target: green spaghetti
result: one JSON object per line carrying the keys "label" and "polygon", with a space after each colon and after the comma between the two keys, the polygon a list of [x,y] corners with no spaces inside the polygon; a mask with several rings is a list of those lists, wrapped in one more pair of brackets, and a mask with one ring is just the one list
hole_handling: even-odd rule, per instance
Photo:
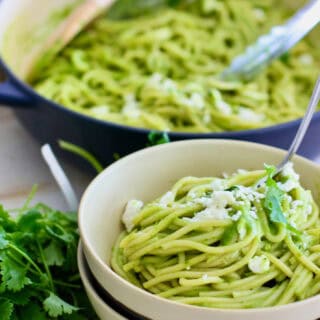
{"label": "green spaghetti", "polygon": [[137,127],[179,132],[218,132],[258,128],[295,119],[303,115],[320,66],[320,50],[312,45],[307,39],[300,42],[290,53],[275,61],[253,81],[245,83],[220,81],[218,76],[230,63],[232,59],[262,34],[266,32],[273,26],[284,22],[292,12],[284,9],[274,10],[275,0],[201,0],[182,9],[164,9],[152,14],[125,20],[108,20],[103,16],[74,40],[51,64],[44,67],[31,83],[39,93],[77,112],[99,119]]}
{"label": "green spaghetti", "polygon": [[111,263],[115,272],[128,281],[160,297],[191,305],[216,308],[254,308],[281,305],[308,298],[320,293],[320,223],[318,207],[314,201],[310,191],[306,190],[300,185],[299,178],[289,163],[281,174],[273,178],[274,168],[267,166],[265,171],[240,171],[225,178],[206,178],[185,177],[178,181],[169,192],[158,199],[145,205],[139,200],[128,201],[123,217],[126,230],[119,237],[113,249]]}

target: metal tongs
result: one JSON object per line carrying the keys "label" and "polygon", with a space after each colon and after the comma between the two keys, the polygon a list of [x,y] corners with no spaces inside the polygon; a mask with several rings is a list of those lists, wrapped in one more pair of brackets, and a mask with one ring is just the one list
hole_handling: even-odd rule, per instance
{"label": "metal tongs", "polygon": [[313,0],[301,9],[290,19],[283,25],[273,27],[269,33],[260,37],[254,44],[248,47],[244,53],[234,58],[229,68],[226,69],[222,74],[222,79],[229,80],[236,80],[240,79],[249,80],[253,78],[259,71],[271,63],[275,59],[283,55],[315,27],[320,21],[320,0]]}

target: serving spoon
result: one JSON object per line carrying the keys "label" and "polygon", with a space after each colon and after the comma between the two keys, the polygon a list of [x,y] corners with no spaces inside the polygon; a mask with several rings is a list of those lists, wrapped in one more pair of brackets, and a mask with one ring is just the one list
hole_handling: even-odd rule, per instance
{"label": "serving spoon", "polygon": [[[258,38],[256,42],[247,48],[244,53],[234,58],[230,66],[221,75],[222,80],[250,80],[263,68],[270,64],[273,60],[283,55],[315,27],[320,22],[320,0],[312,0],[302,8],[291,18],[284,25],[273,27],[269,33]],[[167,5],[177,7],[182,1],[180,0],[87,0],[75,7],[73,11],[36,51],[32,53],[25,66],[24,77],[29,81],[37,70],[38,66],[41,66],[41,60],[45,57],[51,59],[63,49],[77,35],[95,19],[110,10],[110,14],[112,13],[117,19],[128,16],[132,17],[145,12],[149,12]],[[187,3],[195,1],[193,0],[183,0]]]}

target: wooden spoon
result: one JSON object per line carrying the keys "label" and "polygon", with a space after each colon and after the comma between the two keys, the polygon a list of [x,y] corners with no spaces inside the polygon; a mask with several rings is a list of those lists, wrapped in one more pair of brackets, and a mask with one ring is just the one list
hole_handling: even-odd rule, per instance
{"label": "wooden spoon", "polygon": [[100,15],[106,11],[117,0],[87,0],[76,7],[66,20],[64,20],[58,28],[30,55],[24,67],[23,76],[26,80],[30,80],[39,67],[63,48],[85,27]]}

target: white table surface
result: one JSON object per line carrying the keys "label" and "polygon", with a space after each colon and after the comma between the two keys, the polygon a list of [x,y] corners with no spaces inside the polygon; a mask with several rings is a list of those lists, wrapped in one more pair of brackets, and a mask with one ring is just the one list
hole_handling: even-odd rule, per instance
{"label": "white table surface", "polygon": [[[0,203],[7,208],[16,208],[22,205],[33,185],[38,184],[38,191],[34,200],[43,202],[58,209],[67,209],[66,204],[40,153],[40,144],[32,138],[16,119],[12,111],[6,107],[0,106]],[[89,176],[78,169],[73,167],[66,163],[62,162],[63,167],[71,180],[76,190],[79,197],[87,185],[90,181]]]}
{"label": "white table surface", "polygon": [[[40,149],[40,144],[34,140],[16,119],[10,108],[0,106],[0,203],[7,208],[15,208],[21,206],[29,193],[33,185],[37,184],[39,188],[34,201],[39,201],[44,202],[58,209],[66,209],[66,204],[55,182],[41,156]],[[92,178],[69,164],[62,162],[64,168],[76,190],[79,197]],[[317,160],[320,164],[320,156]]]}

